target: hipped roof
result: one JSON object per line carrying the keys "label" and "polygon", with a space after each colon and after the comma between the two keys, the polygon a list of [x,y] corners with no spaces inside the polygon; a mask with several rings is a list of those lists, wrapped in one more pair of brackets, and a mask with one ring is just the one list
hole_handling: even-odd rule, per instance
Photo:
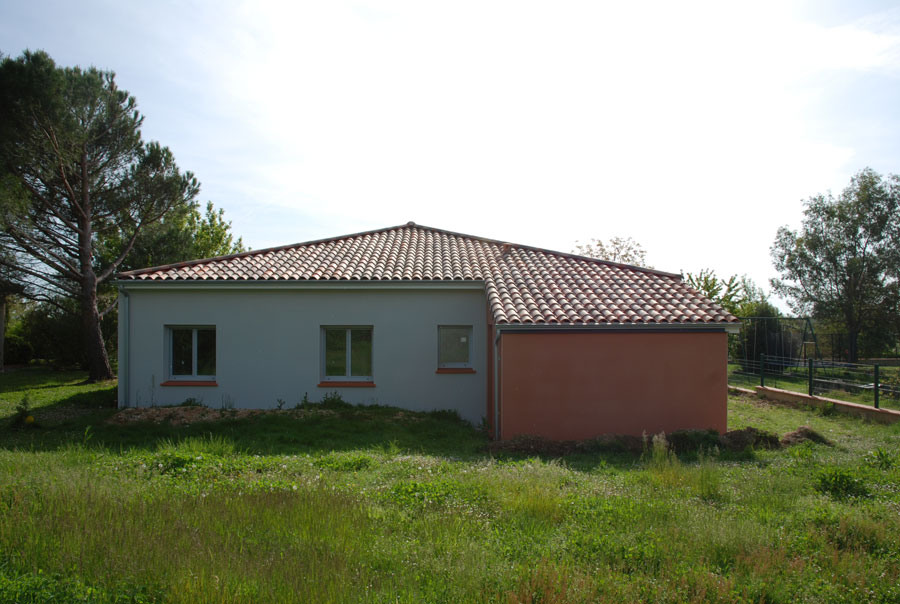
{"label": "hipped roof", "polygon": [[314,241],[120,273],[119,281],[181,282],[186,281],[239,281],[243,282],[320,281],[396,282],[401,281],[483,281],[492,316],[497,324],[617,325],[708,324],[739,323],[738,319],[684,283],[680,275],[468,235],[409,223],[394,227]]}

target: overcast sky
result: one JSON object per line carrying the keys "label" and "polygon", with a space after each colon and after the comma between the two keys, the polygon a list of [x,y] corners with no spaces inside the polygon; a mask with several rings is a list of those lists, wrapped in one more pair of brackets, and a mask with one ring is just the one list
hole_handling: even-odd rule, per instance
{"label": "overcast sky", "polygon": [[768,251],[780,224],[799,228],[804,199],[819,192],[838,192],[866,165],[884,174],[900,172],[900,9],[887,2],[486,2],[157,2],[30,0],[0,3],[0,53],[18,57],[24,49],[45,49],[61,66],[92,65],[116,72],[118,85],[135,96],[145,117],[143,136],[171,147],[181,168],[194,172],[202,184],[201,198],[221,207],[247,245],[259,248],[414,222],[425,225],[563,251],[591,238],[631,236],[647,249],[649,263],[661,270],[695,272],[708,266],[721,275],[747,274],[762,286],[775,274]]}

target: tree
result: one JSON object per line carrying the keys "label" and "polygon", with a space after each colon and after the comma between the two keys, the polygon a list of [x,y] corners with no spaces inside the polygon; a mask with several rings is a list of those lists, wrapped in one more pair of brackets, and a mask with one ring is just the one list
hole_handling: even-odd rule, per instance
{"label": "tree", "polygon": [[859,334],[865,329],[892,324],[891,319],[896,317],[900,268],[900,178],[892,174],[885,178],[867,167],[855,175],[838,198],[820,194],[805,201],[804,218],[799,232],[781,226],[771,249],[772,259],[782,278],[772,280],[774,291],[786,299],[796,313],[810,313],[818,319],[840,321],[848,333],[850,362],[857,362]]}
{"label": "tree", "polygon": [[744,285],[735,274],[726,280],[718,278],[711,269],[702,269],[698,274],[687,273],[685,279],[688,285],[701,293],[706,297],[715,302],[728,312],[736,315],[738,306],[744,301]]}
{"label": "tree", "polygon": [[[158,222],[145,228],[118,269],[124,271],[197,259],[238,253],[246,250],[240,237],[236,241],[231,231],[231,222],[225,220],[223,210],[214,208],[213,202],[208,201],[204,215],[200,213],[199,204],[194,202],[171,211]],[[107,260],[118,257],[128,240],[128,232],[122,232],[104,239],[101,254]]]}
{"label": "tree", "polygon": [[[25,52],[19,59],[4,58],[0,64],[0,191],[0,246],[23,276],[21,283],[30,297],[53,304],[61,295],[78,301],[82,322],[85,350],[90,380],[113,378],[101,330],[97,287],[109,279],[120,266],[143,230],[162,219],[167,213],[193,201],[200,187],[190,172],[181,174],[169,149],[154,142],[144,143],[140,131],[143,119],[132,96],[117,87],[113,73],[95,69],[59,68],[45,52]],[[101,242],[115,232],[124,236],[120,254],[110,259],[96,253]]]}
{"label": "tree", "polygon": [[646,263],[646,253],[642,246],[631,238],[612,237],[607,244],[598,239],[591,239],[590,243],[581,245],[577,241],[573,253],[584,256],[620,263],[651,268]]}

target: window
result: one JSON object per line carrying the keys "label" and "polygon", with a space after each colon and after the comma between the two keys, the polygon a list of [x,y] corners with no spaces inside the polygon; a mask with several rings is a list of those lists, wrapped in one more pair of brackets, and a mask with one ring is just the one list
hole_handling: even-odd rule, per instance
{"label": "window", "polygon": [[472,326],[438,326],[438,369],[471,369]]}
{"label": "window", "polygon": [[322,363],[323,371],[323,381],[350,381],[371,382],[373,374],[372,365],[373,329],[370,325],[361,327],[323,327],[323,359]]}
{"label": "window", "polygon": [[169,345],[169,367],[170,377],[174,379],[214,379],[216,374],[216,330],[215,326],[191,327],[179,327],[168,327]]}

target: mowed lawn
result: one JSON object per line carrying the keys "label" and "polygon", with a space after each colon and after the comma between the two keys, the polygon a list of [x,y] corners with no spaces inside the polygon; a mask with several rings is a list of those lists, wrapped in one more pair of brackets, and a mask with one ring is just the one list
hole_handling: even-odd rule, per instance
{"label": "mowed lawn", "polygon": [[[884,426],[849,418],[763,404],[751,398],[733,397],[729,402],[730,428],[753,426],[782,435],[806,424],[834,442],[834,446],[806,443],[778,450],[667,452],[650,444],[643,454],[620,452],[609,445],[566,457],[491,455],[485,435],[447,413],[419,414],[388,408],[349,407],[336,402],[294,410],[303,393],[277,414],[237,420],[230,409],[216,410],[222,421],[177,425],[165,423],[112,424],[114,384],[84,385],[84,374],[27,370],[0,376],[0,602],[29,602],[891,602],[900,602],[900,427]],[[12,422],[16,407],[27,394],[35,423]]]}

